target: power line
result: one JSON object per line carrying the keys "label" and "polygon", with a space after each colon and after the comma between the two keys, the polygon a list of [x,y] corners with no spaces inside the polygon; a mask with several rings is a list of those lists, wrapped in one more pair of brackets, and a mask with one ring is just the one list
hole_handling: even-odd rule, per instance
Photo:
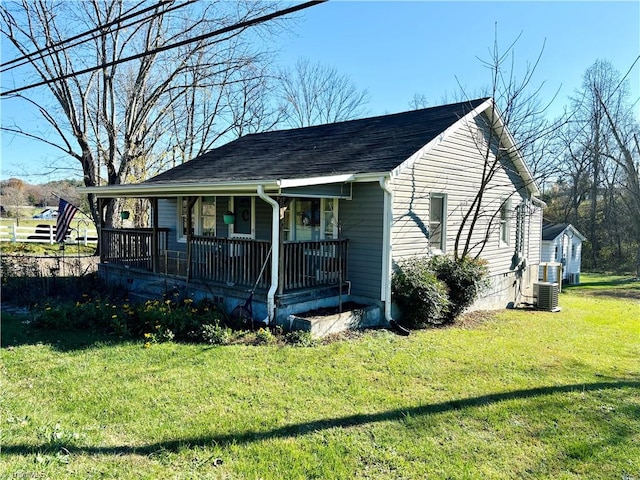
{"label": "power line", "polygon": [[[174,2],[171,0],[161,0],[155,5],[148,7],[136,12],[117,18],[117,19],[98,26],[90,30],[78,34],[66,39],[57,42],[48,46],[26,54],[22,56],[0,64],[0,67],[7,67],[21,61],[26,61],[18,65],[0,70],[2,72],[12,69],[25,64],[34,56],[49,55],[57,52],[58,47],[61,47],[68,43],[72,42],[90,34],[100,32],[116,24],[130,19],[152,10],[155,10],[165,4]],[[95,36],[72,45],[67,45],[67,48],[84,43],[95,38]],[[191,1],[173,8],[172,9],[180,8],[196,0],[189,0]],[[152,18],[151,16],[139,20],[133,24]]]}
{"label": "power line", "polygon": [[312,0],[302,4],[245,21],[204,34],[178,42],[160,47],[131,56],[100,64],[96,66],[75,72],[68,73],[57,77],[0,93],[0,97],[11,95],[33,88],[50,84],[62,80],[116,65],[166,51],[222,34],[235,30],[251,26],[286,15],[326,2],[328,0]]}

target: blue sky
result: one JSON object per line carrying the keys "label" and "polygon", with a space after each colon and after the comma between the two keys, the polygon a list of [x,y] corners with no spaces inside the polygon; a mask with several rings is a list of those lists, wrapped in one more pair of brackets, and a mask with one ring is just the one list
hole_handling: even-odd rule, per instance
{"label": "blue sky", "polygon": [[[516,74],[521,74],[528,63],[534,62],[544,45],[544,51],[534,78],[534,85],[544,82],[543,101],[550,101],[555,93],[559,93],[549,112],[555,116],[569,102],[568,98],[580,86],[585,70],[598,59],[607,59],[624,76],[640,54],[640,1],[614,2],[610,1],[524,2],[515,1],[485,2],[376,1],[372,2],[332,0],[302,11],[292,34],[280,38],[280,63],[291,65],[300,57],[333,66],[370,93],[369,115],[377,115],[407,110],[414,95],[421,94],[433,105],[457,100],[461,97],[459,82],[470,97],[478,96],[482,88],[490,84],[489,72],[478,59],[488,59],[496,31],[500,47],[504,50],[520,36],[514,47]],[[57,152],[31,142],[2,135],[1,178],[18,176],[35,183],[49,179],[30,175],[42,171],[44,164],[59,157]],[[35,116],[2,101],[2,121],[28,122],[35,126]],[[640,61],[629,74],[632,99],[640,99]],[[635,108],[636,118],[640,119],[640,101]],[[68,161],[69,166],[76,167],[76,161]]]}

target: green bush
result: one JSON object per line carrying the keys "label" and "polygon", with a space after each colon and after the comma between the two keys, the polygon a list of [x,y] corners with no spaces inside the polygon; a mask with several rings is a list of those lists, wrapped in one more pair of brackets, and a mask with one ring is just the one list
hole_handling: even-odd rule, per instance
{"label": "green bush", "polygon": [[233,333],[231,329],[227,327],[224,327],[217,323],[213,324],[203,324],[200,333],[200,338],[206,343],[214,345],[225,345],[230,343],[233,338]]}
{"label": "green bush", "polygon": [[287,344],[300,347],[311,347],[315,346],[317,342],[313,337],[310,331],[299,330],[295,330],[287,333],[284,337],[284,340]]}
{"label": "green bush", "polygon": [[151,300],[141,304],[135,304],[125,301],[94,298],[85,295],[82,300],[74,303],[67,301],[39,306],[35,311],[35,319],[34,326],[45,329],[68,330],[90,330],[107,332],[123,337],[143,338],[150,343],[160,343],[174,340],[185,341],[203,341],[202,325],[208,324],[217,325],[221,322],[222,316],[218,309],[211,302],[204,301],[197,303],[190,299],[180,301],[164,300]]}
{"label": "green bush", "polygon": [[456,260],[447,256],[435,256],[430,259],[430,267],[438,279],[446,284],[448,292],[448,296],[450,304],[445,320],[448,323],[452,322],[477,299],[480,292],[487,284],[488,273],[488,269],[485,261],[481,259],[464,258]]}
{"label": "green bush", "polygon": [[441,324],[447,317],[450,305],[445,284],[436,277],[427,258],[415,257],[401,263],[392,276],[392,297],[402,313],[402,324],[410,328],[421,328],[429,324]]}
{"label": "green bush", "polygon": [[34,309],[34,326],[37,328],[55,330],[81,330],[102,331],[115,334],[121,337],[128,337],[131,333],[130,329],[133,310],[129,305],[102,299],[92,299],[87,296],[84,300],[75,302],[69,301],[59,302],[55,304],[49,303],[42,305],[36,305]]}
{"label": "green bush", "polygon": [[456,260],[447,256],[435,256],[430,258],[416,257],[404,261],[392,276],[392,292],[394,301],[402,312],[402,324],[410,328],[420,328],[430,324],[452,323],[457,317],[475,301],[487,282],[488,269],[484,260],[467,258]]}
{"label": "green bush", "polygon": [[271,331],[267,328],[259,328],[255,333],[255,345],[265,345],[272,344],[276,342],[276,338]]}

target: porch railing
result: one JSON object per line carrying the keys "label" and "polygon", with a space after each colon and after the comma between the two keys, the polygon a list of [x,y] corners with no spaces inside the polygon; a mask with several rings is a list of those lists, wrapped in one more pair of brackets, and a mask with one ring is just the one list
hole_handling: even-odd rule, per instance
{"label": "porch railing", "polygon": [[[119,229],[103,228],[101,231],[100,245],[101,261],[111,263],[124,265],[135,268],[139,268],[153,271],[153,229],[142,228],[140,229]],[[158,233],[158,252],[166,250],[168,237],[168,229],[157,229]]]}
{"label": "porch railing", "polygon": [[[271,247],[270,241],[193,236],[186,251],[168,251],[168,229],[157,229],[158,235],[157,256],[154,269],[157,273],[174,275],[240,286],[252,286],[257,283],[258,288],[265,289],[270,286],[271,262],[269,258]],[[283,242],[281,256],[280,292],[342,284],[348,279],[348,239],[312,241]],[[109,229],[103,228],[101,232],[101,259],[105,262],[154,271],[153,246],[153,229]]]}
{"label": "porch railing", "polygon": [[298,242],[284,242],[283,247],[283,264],[282,289],[286,291],[329,285],[340,284],[347,280],[348,276],[347,267],[348,239],[338,239],[336,240],[304,241]]}
{"label": "porch railing", "polygon": [[[270,282],[271,270],[271,261],[267,261],[271,243],[267,241],[224,238],[197,236],[193,236],[191,246],[191,277],[196,278],[226,283],[232,285],[252,286],[257,283],[257,288],[267,288]],[[264,270],[261,277],[259,276],[264,264]]]}

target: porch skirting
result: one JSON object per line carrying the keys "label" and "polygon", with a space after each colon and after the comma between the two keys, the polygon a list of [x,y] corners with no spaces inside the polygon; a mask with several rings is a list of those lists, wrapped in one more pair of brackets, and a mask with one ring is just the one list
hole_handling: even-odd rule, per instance
{"label": "porch skirting", "polygon": [[[176,292],[182,296],[198,301],[206,298],[217,304],[227,313],[237,306],[245,303],[251,292],[251,287],[230,285],[196,279],[189,279],[179,276],[167,274],[157,274],[141,269],[119,264],[101,263],[98,267],[98,272],[101,278],[110,285],[119,286],[127,290],[130,300],[143,302],[149,299],[161,298],[165,293]],[[334,285],[296,290],[277,296],[275,322],[286,330],[290,327],[289,316],[317,309],[335,307],[351,301],[378,304],[370,299],[355,298],[350,295],[350,285],[346,282],[340,286]],[[268,318],[267,305],[267,289],[258,287],[254,293],[252,305],[255,321],[261,321]]]}

